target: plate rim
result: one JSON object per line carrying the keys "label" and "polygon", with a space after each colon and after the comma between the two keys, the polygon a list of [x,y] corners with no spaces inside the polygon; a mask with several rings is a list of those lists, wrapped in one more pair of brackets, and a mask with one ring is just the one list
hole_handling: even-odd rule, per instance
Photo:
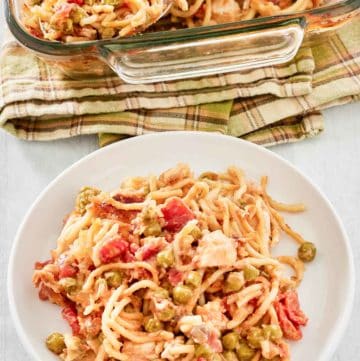
{"label": "plate rim", "polygon": [[54,185],[74,169],[84,162],[87,162],[101,154],[112,151],[113,148],[122,147],[124,144],[140,142],[144,137],[149,138],[155,138],[185,136],[211,138],[225,138],[229,141],[243,143],[244,146],[255,149],[261,153],[273,157],[287,166],[312,187],[320,197],[329,209],[335,218],[336,224],[342,236],[348,261],[349,275],[347,295],[344,307],[340,310],[339,315],[340,320],[336,327],[330,335],[317,361],[328,361],[335,352],[339,344],[343,337],[350,320],[354,305],[355,293],[355,268],[353,251],[344,225],[340,217],[335,208],[318,185],[313,182],[310,178],[289,161],[276,153],[264,147],[242,139],[220,133],[212,133],[204,131],[164,131],[166,132],[151,133],[133,137],[113,143],[103,148],[98,149],[84,156],[63,170],[52,180],[48,184],[37,196],[28,209],[25,215],[22,219],[14,236],[9,258],[7,270],[7,289],[8,303],[13,324],[18,335],[25,349],[35,361],[42,361],[29,340],[22,325],[15,302],[15,296],[13,292],[15,258],[20,242],[21,235],[28,220],[36,207],[40,204],[42,199]]}

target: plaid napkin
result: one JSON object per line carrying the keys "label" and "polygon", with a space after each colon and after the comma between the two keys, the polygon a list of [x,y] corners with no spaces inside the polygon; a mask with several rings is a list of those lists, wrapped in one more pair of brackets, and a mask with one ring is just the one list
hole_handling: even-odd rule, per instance
{"label": "plaid napkin", "polygon": [[124,84],[116,75],[104,78],[73,80],[63,75],[58,68],[47,64],[12,41],[4,45],[0,59],[0,125],[11,134],[26,140],[51,140],[85,134],[98,133],[101,146],[126,137],[165,130],[192,130],[215,131],[243,138],[262,145],[270,145],[299,140],[319,134],[325,128],[320,110],[332,106],[360,100],[360,22],[358,17],[327,38],[300,49],[296,57],[288,64],[229,74],[155,84],[137,85]]}

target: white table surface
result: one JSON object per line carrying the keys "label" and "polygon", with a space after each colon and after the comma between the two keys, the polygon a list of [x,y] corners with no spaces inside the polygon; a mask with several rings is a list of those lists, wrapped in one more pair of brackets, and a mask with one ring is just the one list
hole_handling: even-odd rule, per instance
{"label": "white table surface", "polygon": [[[45,143],[30,143],[18,140],[0,130],[0,298],[0,361],[27,361],[31,360],[22,346],[16,333],[9,312],[6,290],[6,269],[13,238],[21,220],[31,204],[47,184],[67,167],[87,154],[97,149],[97,140],[95,136],[83,137]],[[360,195],[360,103],[332,109],[325,111],[326,127],[325,132],[316,138],[298,143],[273,147],[272,150],[290,161],[313,180],[324,192],[340,214],[350,238],[354,254],[357,278],[357,287],[360,287],[360,213],[359,209]],[[360,294],[356,292],[355,305],[350,323],[336,353],[330,361],[360,361]],[[0,26],[0,44],[3,30]],[[4,24],[3,17],[0,17],[0,25]]]}

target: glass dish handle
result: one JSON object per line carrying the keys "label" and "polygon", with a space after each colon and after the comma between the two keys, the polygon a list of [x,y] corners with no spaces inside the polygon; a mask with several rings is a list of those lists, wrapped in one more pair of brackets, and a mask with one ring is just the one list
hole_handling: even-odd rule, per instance
{"label": "glass dish handle", "polygon": [[113,43],[99,46],[98,50],[101,57],[125,82],[135,84],[150,83],[197,77],[221,73],[250,69],[284,63],[291,60],[296,54],[303,40],[306,23],[303,18],[296,18],[271,25],[258,30],[251,30],[244,28],[226,30],[207,38],[184,38],[180,40],[164,39],[159,43],[149,47],[134,47]]}

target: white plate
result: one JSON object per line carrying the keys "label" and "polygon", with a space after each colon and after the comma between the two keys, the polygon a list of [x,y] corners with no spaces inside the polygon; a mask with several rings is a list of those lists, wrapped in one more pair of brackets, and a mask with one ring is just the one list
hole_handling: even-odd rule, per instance
{"label": "white plate", "polygon": [[[307,239],[317,243],[318,255],[315,261],[309,265],[299,292],[302,307],[311,320],[304,330],[304,337],[302,341],[292,345],[292,361],[322,361],[329,360],[339,341],[350,316],[354,293],[354,269],[351,251],[348,240],[340,221],[333,208],[320,191],[303,175],[287,162],[268,150],[238,139],[215,134],[188,132],[173,132],[139,137],[117,143],[95,152],[84,158],[65,171],[52,182],[39,197],[29,211],[16,236],[10,260],[8,276],[8,290],[12,316],[18,332],[26,348],[35,360],[48,361],[57,359],[44,347],[44,340],[48,334],[54,331],[68,331],[66,324],[62,321],[58,307],[39,300],[31,281],[34,261],[47,259],[61,229],[63,218],[73,206],[75,195],[82,185],[94,185],[110,190],[117,186],[123,177],[153,173],[158,173],[180,162],[186,162],[197,172],[208,170],[223,170],[229,165],[236,165],[244,169],[248,176],[257,178],[261,175],[268,175],[270,183],[269,188],[270,193],[276,199],[288,202],[304,202],[308,209],[304,214],[286,216],[287,221]],[[297,245],[285,239],[275,252],[295,254]]]}

